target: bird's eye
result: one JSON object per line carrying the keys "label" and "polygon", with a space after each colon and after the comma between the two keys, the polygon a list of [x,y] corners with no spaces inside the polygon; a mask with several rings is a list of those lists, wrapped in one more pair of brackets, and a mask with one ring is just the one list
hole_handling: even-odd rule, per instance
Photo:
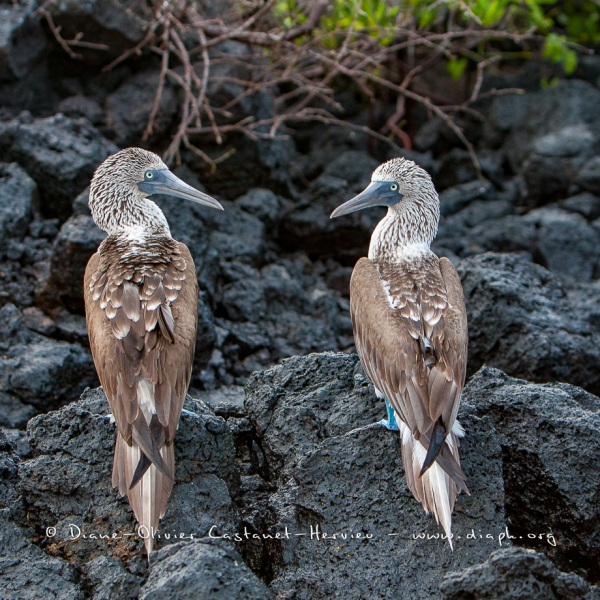
{"label": "bird's eye", "polygon": [[390,188],[392,191],[396,191],[398,189],[398,185],[395,183],[391,185]]}
{"label": "bird's eye", "polygon": [[149,170],[145,172],[144,176],[146,180],[150,180],[154,178],[154,172]]}

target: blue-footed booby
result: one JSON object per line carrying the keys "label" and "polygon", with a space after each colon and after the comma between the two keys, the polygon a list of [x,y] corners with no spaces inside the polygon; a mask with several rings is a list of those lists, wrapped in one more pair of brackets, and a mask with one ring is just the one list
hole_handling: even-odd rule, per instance
{"label": "blue-footed booby", "polygon": [[97,169],[91,181],[89,204],[94,222],[108,234],[87,264],[84,281],[84,290],[88,335],[96,369],[112,411],[117,428],[112,478],[112,483],[122,495],[126,495],[140,525],[148,556],[154,547],[154,534],[163,515],[174,483],[175,472],[173,442],[190,379],[196,340],[198,287],[194,263],[188,247],[172,238],[166,218],[160,209],[148,196],[162,194],[178,197],[223,210],[218,201],[186,184],[174,175],[157,155],[139,148],[126,148],[107,158]]}
{"label": "blue-footed booby", "polygon": [[458,438],[465,434],[456,418],[466,373],[467,351],[467,322],[463,291],[456,269],[448,259],[437,257],[429,248],[439,225],[439,198],[429,174],[413,162],[402,158],[396,158],[382,164],[374,171],[369,186],[360,194],[338,207],[332,214],[332,218],[377,205],[388,206],[387,214],[377,225],[371,237],[368,258],[360,258],[353,271],[350,284],[350,308],[356,347],[365,371],[373,383],[378,397],[386,399],[388,419],[379,422],[386,427],[400,432],[406,481],[412,493],[442,526],[452,547],[451,516],[457,495],[461,490],[467,493],[466,478],[460,466]]}

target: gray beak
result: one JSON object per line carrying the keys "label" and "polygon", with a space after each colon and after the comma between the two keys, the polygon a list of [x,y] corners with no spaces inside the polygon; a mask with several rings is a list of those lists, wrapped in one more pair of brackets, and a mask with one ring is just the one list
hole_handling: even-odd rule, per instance
{"label": "gray beak", "polygon": [[395,182],[392,181],[388,182],[371,182],[365,190],[353,198],[344,203],[334,210],[330,217],[333,218],[355,212],[373,206],[390,206],[396,204],[402,199],[402,195],[396,190],[392,192],[391,187]]}
{"label": "gray beak", "polygon": [[157,194],[162,194],[182,198],[196,203],[214,208],[219,210],[223,210],[222,206],[217,200],[206,194],[195,189],[184,182],[167,169],[155,171],[155,176],[153,180],[149,181],[144,181],[137,184],[140,190],[150,195]]}

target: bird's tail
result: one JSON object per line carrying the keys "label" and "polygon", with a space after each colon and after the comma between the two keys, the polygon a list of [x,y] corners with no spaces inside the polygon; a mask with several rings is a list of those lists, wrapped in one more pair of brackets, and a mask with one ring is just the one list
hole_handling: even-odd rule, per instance
{"label": "bird's tail", "polygon": [[412,434],[411,430],[403,422],[399,420],[402,442],[402,455],[406,479],[409,488],[417,500],[421,502],[426,512],[433,513],[437,521],[443,528],[452,549],[451,517],[457,495],[461,490],[467,493],[466,478],[461,468],[458,450],[459,443],[458,438],[463,436],[464,432],[457,420],[450,433],[446,438],[443,448],[431,466],[421,475],[422,468],[426,458],[427,450]]}
{"label": "bird's tail", "polygon": [[153,549],[154,545],[154,535],[158,529],[159,521],[164,515],[168,499],[173,488],[174,478],[168,474],[174,474],[174,444],[163,445],[159,451],[163,462],[161,470],[148,459],[134,440],[131,447],[117,431],[113,468],[112,481],[113,487],[117,487],[121,495],[127,494],[130,505],[139,524],[138,533],[143,538],[148,556]]}

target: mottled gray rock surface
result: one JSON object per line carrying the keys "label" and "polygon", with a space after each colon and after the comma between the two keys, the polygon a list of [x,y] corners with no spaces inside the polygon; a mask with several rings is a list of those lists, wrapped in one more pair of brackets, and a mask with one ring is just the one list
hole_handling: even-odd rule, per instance
{"label": "mottled gray rock surface", "polygon": [[597,578],[597,566],[600,562],[600,505],[598,501],[600,470],[596,457],[600,449],[600,399],[574,386],[556,383],[537,385],[511,378],[496,369],[484,368],[471,379],[464,395],[464,402],[475,406],[476,414],[489,419],[498,434],[502,452],[507,517],[514,535],[531,547],[541,549],[567,570],[575,563],[593,578]]}
{"label": "mottled gray rock surface", "polygon": [[577,384],[594,393],[600,393],[600,372],[596,366],[600,360],[600,289],[596,286],[567,286],[563,280],[519,255],[487,253],[460,262],[459,269],[464,289],[469,321],[469,371],[473,372],[485,363],[495,366],[513,375],[536,381],[562,381]]}
{"label": "mottled gray rock surface", "polygon": [[36,184],[20,166],[14,163],[8,164],[0,162],[0,249],[5,250],[9,239],[17,237],[22,238],[27,231],[31,217],[33,207],[37,194]]}
{"label": "mottled gray rock surface", "polygon": [[[461,444],[461,455],[471,495],[458,497],[453,522],[455,550],[450,554],[433,519],[425,514],[406,488],[401,465],[399,436],[382,428],[352,429],[380,419],[384,408],[361,373],[354,356],[324,354],[286,360],[281,366],[253,375],[248,385],[246,407],[259,437],[270,477],[277,476],[277,492],[269,497],[264,507],[273,531],[290,532],[290,540],[266,542],[273,578],[271,588],[283,597],[311,598],[341,592],[348,598],[383,597],[390,588],[401,597],[436,597],[443,574],[485,561],[491,552],[505,545],[537,546],[568,569],[568,558],[578,546],[584,549],[576,562],[587,565],[591,576],[598,515],[592,501],[599,477],[595,468],[584,474],[575,465],[589,464],[588,453],[597,452],[598,398],[570,386],[541,386],[510,378],[493,369],[481,370],[468,385],[459,417],[467,432]],[[533,437],[540,421],[548,423],[552,436]],[[564,506],[564,496],[570,496],[570,509],[547,514],[548,506]],[[317,531],[337,535],[337,539],[317,539]],[[540,488],[538,482],[550,480],[557,483]],[[566,455],[574,460],[560,463],[557,457]],[[292,596],[301,580],[303,591]],[[374,539],[358,539],[370,532]],[[508,421],[515,431],[506,430]]]}
{"label": "mottled gray rock surface", "polygon": [[[115,556],[130,554],[137,562],[142,544],[135,533],[134,519],[125,498],[119,498],[111,486],[114,428],[108,417],[109,408],[101,388],[85,393],[79,402],[73,403],[59,411],[39,416],[28,423],[28,434],[33,458],[21,466],[19,487],[28,511],[27,523],[42,534],[49,525],[57,529],[52,541],[58,554],[64,553],[85,562],[99,552]],[[232,436],[224,420],[214,416],[207,406],[190,400],[185,406],[190,412],[183,414],[176,439],[176,476],[178,483],[169,501],[169,510],[160,524],[166,536],[179,532],[200,537],[207,534],[213,524],[229,532],[237,526],[236,510],[230,499],[239,486]],[[109,541],[85,538],[85,534],[110,535],[118,533],[118,538]],[[158,547],[172,541],[166,537],[159,539]]]}
{"label": "mottled gray rock surface", "polygon": [[153,558],[149,577],[140,594],[140,600],[213,600],[227,600],[234,598],[253,600],[268,600],[274,597],[265,584],[258,579],[247,566],[240,555],[228,545],[218,543],[209,538],[188,543],[181,543],[170,546],[157,553]]}
{"label": "mottled gray rock surface", "polygon": [[[66,594],[106,598],[202,597],[207,593],[253,598],[385,597],[389,590],[403,597],[437,598],[440,591],[456,599],[464,589],[482,590],[489,579],[500,578],[498,586],[509,599],[537,584],[553,586],[557,598],[568,597],[568,589],[590,599],[599,554],[597,489],[600,474],[594,466],[600,438],[600,399],[576,387],[563,384],[536,384],[511,378],[496,369],[483,368],[468,382],[459,416],[467,434],[461,443],[461,456],[471,495],[459,495],[453,517],[453,553],[440,528],[409,493],[403,475],[398,433],[367,426],[383,416],[384,404],[377,400],[354,355],[327,353],[287,359],[280,365],[253,375],[246,388],[245,406],[240,405],[240,388],[202,394],[204,399],[227,418],[217,417],[203,400],[187,400],[176,439],[177,481],[159,532],[158,549],[147,566],[129,506],[109,487],[115,429],[106,416],[108,408],[101,389],[86,392],[78,402],[30,421],[28,431],[32,459],[19,462],[8,444],[1,458],[9,480],[4,493],[6,525],[19,540],[15,553],[39,552],[46,558],[34,569],[53,567],[48,586],[65,587]],[[18,597],[18,583],[28,572],[27,562],[18,562],[20,571],[0,572]],[[530,554],[492,554],[508,547],[534,548],[547,558],[523,559]],[[580,577],[569,573],[576,563]]]}
{"label": "mottled gray rock surface", "polygon": [[41,211],[43,215],[65,219],[71,214],[73,199],[88,183],[96,167],[110,154],[116,151],[117,147],[103,136],[84,119],[75,120],[59,114],[42,119],[33,119],[25,115],[17,119],[0,123],[0,160],[19,163],[35,181],[38,185]]}
{"label": "mottled gray rock surface", "polygon": [[0,310],[3,328],[0,334],[0,404],[4,408],[0,413],[0,426],[13,428],[18,427],[23,428],[29,418],[38,413],[54,409],[76,399],[81,389],[96,382],[96,377],[90,353],[80,345],[56,340],[39,334],[27,327],[19,310],[13,304],[6,304]]}
{"label": "mottled gray rock surface", "polygon": [[0,432],[0,510],[12,505],[16,500],[18,495],[16,487],[18,480],[18,471],[19,459],[15,452],[14,448],[5,434],[1,429]]}
{"label": "mottled gray rock surface", "polygon": [[40,598],[47,598],[51,600],[83,600],[85,596],[77,581],[77,570],[65,561],[50,556],[37,546],[28,540],[26,532],[14,524],[8,517],[8,510],[0,510],[0,581],[2,598],[9,600],[36,600]]}
{"label": "mottled gray rock surface", "polygon": [[0,9],[0,82],[23,78],[29,73],[40,58],[46,46],[46,40],[39,22],[28,7],[10,6],[2,5]]}
{"label": "mottled gray rock surface", "polygon": [[521,548],[512,547],[495,551],[485,563],[473,566],[460,572],[451,573],[446,576],[441,587],[441,597],[445,600],[461,600],[468,598],[475,600],[528,600],[532,598],[563,599],[581,598],[583,600],[595,600],[600,597],[600,592],[597,587],[591,586],[576,574],[560,572],[543,554]]}

